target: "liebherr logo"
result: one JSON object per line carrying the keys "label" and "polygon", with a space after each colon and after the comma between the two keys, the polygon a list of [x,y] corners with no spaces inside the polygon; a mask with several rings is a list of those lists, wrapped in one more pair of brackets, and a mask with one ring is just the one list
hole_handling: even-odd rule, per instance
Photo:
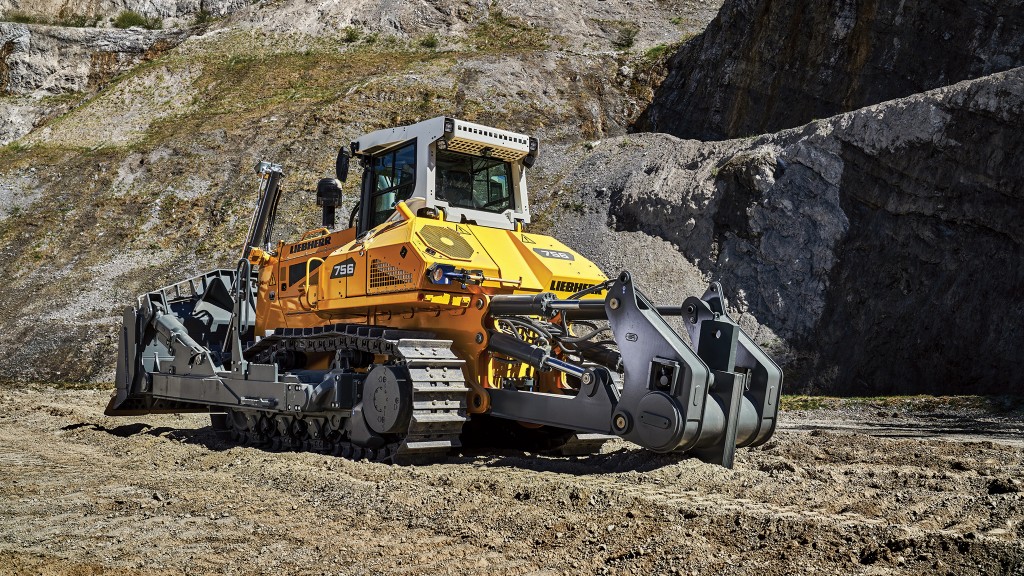
{"label": "liebherr logo", "polygon": [[[594,286],[595,285],[585,283],[568,281],[552,280],[549,289],[556,292],[566,292],[575,293]],[[604,292],[602,290],[596,293]]]}
{"label": "liebherr logo", "polygon": [[307,250],[324,246],[331,244],[331,236],[326,236],[298,244],[292,245],[289,249],[289,254],[306,251]]}

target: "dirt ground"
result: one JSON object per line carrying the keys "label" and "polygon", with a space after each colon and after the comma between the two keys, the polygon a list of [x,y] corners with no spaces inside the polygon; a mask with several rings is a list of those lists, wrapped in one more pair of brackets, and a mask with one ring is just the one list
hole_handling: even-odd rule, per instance
{"label": "dirt ground", "polygon": [[114,420],[101,416],[109,391],[0,386],[0,574],[511,574],[516,575],[603,574],[1024,574],[1024,414],[1018,409],[994,413],[976,405],[912,403],[822,407],[784,412],[781,428],[766,446],[740,451],[734,471],[686,458],[649,454],[618,440],[588,457],[548,457],[509,451],[455,455],[445,463],[415,468],[356,462],[309,453],[275,453],[227,444],[213,433],[205,416],[163,415]]}

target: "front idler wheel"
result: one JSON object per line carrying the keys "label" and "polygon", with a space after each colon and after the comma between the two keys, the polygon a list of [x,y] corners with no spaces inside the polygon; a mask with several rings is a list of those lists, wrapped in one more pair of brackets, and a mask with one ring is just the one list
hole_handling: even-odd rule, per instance
{"label": "front idler wheel", "polygon": [[405,432],[408,428],[412,412],[412,395],[411,384],[408,372],[404,367],[380,365],[373,368],[368,374],[364,384],[362,405],[364,418],[369,428],[379,434],[399,434]]}

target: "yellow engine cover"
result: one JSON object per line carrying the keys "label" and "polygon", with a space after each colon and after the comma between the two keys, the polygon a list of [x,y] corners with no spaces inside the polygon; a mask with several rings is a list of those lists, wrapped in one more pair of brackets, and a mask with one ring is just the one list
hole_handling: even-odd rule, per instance
{"label": "yellow engine cover", "polygon": [[[550,236],[447,222],[433,218],[412,216],[383,224],[358,240],[351,229],[279,246],[276,255],[260,267],[260,293],[257,305],[257,336],[280,327],[307,328],[338,323],[352,323],[431,332],[440,338],[453,340],[453,349],[465,362],[465,377],[471,387],[470,412],[483,412],[489,407],[485,390],[509,371],[507,365],[492,367],[486,349],[493,322],[487,314],[491,295],[552,292],[563,298],[607,279],[595,264]],[[475,281],[434,284],[428,277],[427,271],[437,263],[474,276]],[[327,368],[331,358],[310,355],[310,368]],[[587,297],[600,298],[598,293]]]}

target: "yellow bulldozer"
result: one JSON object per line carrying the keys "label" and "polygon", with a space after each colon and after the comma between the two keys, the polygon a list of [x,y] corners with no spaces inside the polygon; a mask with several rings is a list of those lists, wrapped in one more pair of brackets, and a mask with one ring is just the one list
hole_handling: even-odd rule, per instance
{"label": "yellow bulldozer", "polygon": [[[539,157],[537,138],[444,116],[410,125],[368,133],[338,151],[335,177],[320,180],[316,193],[323,224],[290,241],[272,240],[284,169],[270,162],[259,162],[257,204],[240,258],[233,269],[218,269],[142,295],[125,311],[120,334],[116,389],[105,413],[111,416],[174,412],[209,412],[214,428],[238,442],[281,450],[304,449],[356,458],[409,464],[435,460],[465,444],[580,453],[594,450],[616,436],[656,452],[689,453],[705,461],[732,466],[736,448],[764,444],[775,430],[783,373],[728,315],[720,284],[712,284],[703,296],[659,307],[642,294],[627,271],[608,279],[595,264],[554,238],[525,230],[530,221],[526,174]],[[344,229],[336,229],[336,213],[353,158],[362,170],[360,195]],[[664,319],[679,316],[689,343]]]}

